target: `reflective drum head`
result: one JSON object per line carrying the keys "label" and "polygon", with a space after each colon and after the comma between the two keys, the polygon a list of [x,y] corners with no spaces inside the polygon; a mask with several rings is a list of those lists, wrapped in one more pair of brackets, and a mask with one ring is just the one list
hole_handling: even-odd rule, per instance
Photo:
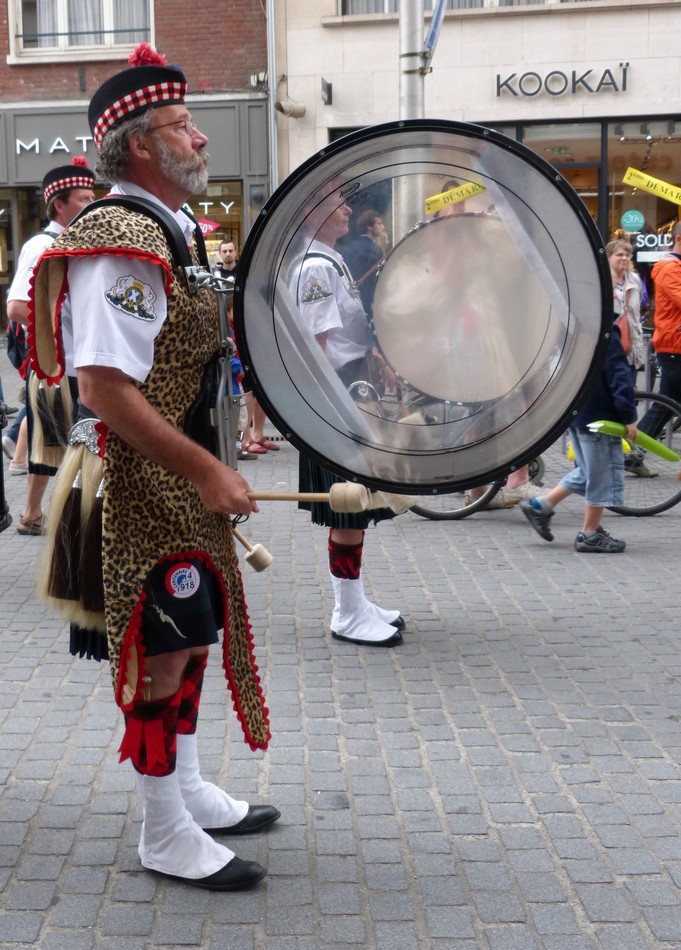
{"label": "reflective drum head", "polygon": [[[253,375],[256,394],[275,425],[302,451],[339,475],[378,488],[415,494],[452,491],[491,480],[536,455],[566,428],[599,369],[607,344],[612,309],[609,270],[598,233],[584,205],[555,169],[520,144],[481,127],[441,121],[414,120],[379,126],[349,135],[313,157],[286,180],[267,202],[244,247],[235,299],[235,321],[240,357]],[[390,248],[346,233],[365,211],[378,211],[386,227]]]}

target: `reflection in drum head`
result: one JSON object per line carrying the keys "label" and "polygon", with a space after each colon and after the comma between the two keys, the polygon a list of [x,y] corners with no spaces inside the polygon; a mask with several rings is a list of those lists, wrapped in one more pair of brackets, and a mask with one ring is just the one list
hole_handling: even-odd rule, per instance
{"label": "reflection in drum head", "polygon": [[[414,120],[363,130],[333,144],[289,177],[266,204],[241,254],[242,282],[235,295],[235,320],[240,356],[254,376],[257,394],[274,423],[301,449],[331,470],[377,488],[417,493],[452,490],[483,482],[530,458],[560,434],[600,366],[610,324],[607,263],[595,227],[582,203],[552,167],[522,146],[486,129],[455,123]],[[336,241],[348,201],[359,208],[377,199],[394,247],[378,265],[370,316],[365,316]],[[427,216],[427,199],[439,195],[450,178],[459,183],[452,196],[475,195],[442,217]],[[373,345],[366,353],[357,345],[365,319],[372,329]]]}
{"label": "reflection in drum head", "polygon": [[[373,326],[377,345],[390,365],[409,386],[436,400],[468,403],[505,398],[527,377],[542,351],[551,320],[551,303],[530,263],[525,258],[497,215],[464,213],[435,219],[409,233],[393,250],[380,268],[373,303]],[[567,288],[563,288],[563,299],[567,299]]]}

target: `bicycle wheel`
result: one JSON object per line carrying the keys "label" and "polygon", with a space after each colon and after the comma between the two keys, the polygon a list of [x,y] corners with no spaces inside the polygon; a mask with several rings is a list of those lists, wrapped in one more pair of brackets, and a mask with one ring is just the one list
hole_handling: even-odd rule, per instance
{"label": "bicycle wheel", "polygon": [[[626,471],[626,454],[625,459],[625,474],[624,505],[612,506],[611,510],[626,516],[642,517],[661,513],[671,508],[681,500],[681,462],[670,462],[650,453],[644,453],[643,458],[646,470],[656,473],[655,477],[642,477]],[[681,455],[681,434],[678,430],[681,419],[681,406],[669,397],[656,393],[636,391],[639,423],[647,415],[644,431],[651,429],[649,433]]]}
{"label": "bicycle wheel", "polygon": [[466,506],[465,501],[465,492],[461,491],[434,496],[423,496],[428,505],[414,505],[410,510],[419,516],[432,520],[460,520],[484,508],[491,500],[505,483],[505,478],[491,483],[483,495],[474,499]]}

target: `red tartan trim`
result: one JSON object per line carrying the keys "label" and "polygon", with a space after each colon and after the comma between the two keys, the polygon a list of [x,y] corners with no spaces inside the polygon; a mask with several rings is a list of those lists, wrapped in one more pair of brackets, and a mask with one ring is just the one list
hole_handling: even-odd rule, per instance
{"label": "red tartan trim", "polygon": [[[228,664],[229,649],[228,594],[221,574],[206,551],[198,550],[189,550],[162,556],[158,559],[157,564],[184,560],[188,558],[196,558],[213,573],[218,582],[221,591],[224,607],[223,628],[223,667],[233,701],[233,708],[239,721],[246,742],[252,750],[267,749],[271,736],[269,714],[262,689],[254,651],[252,631],[245,602],[241,572],[238,572],[244,606],[249,655],[257,691],[267,728],[267,741],[263,743],[256,741],[248,730],[248,724],[240,702],[237,685]],[[142,606],[146,597],[142,590],[124,637],[116,687],[116,703],[124,710],[131,708],[133,703],[140,699],[142,678],[145,674],[144,652],[140,634]],[[135,695],[129,706],[122,703],[122,689],[126,678],[130,650],[133,646],[137,647],[139,659],[139,672]]]}
{"label": "red tartan trim", "polygon": [[45,188],[43,197],[46,204],[49,203],[50,198],[55,194],[64,190],[77,188],[92,189],[95,183],[95,178],[93,174],[87,175],[78,175],[75,171],[73,175],[66,176],[50,184]]}
{"label": "red tartan trim", "polygon": [[100,151],[102,140],[107,131],[122,119],[130,117],[140,110],[153,106],[158,107],[174,102],[183,103],[187,88],[187,83],[179,79],[175,81],[164,81],[159,83],[151,84],[128,93],[108,106],[101,116],[96,121],[93,133],[95,147]]}
{"label": "red tartan trim", "polygon": [[34,343],[35,312],[34,291],[35,278],[41,263],[48,258],[62,259],[92,257],[103,255],[118,257],[126,257],[131,260],[138,260],[155,264],[162,268],[164,277],[164,285],[166,296],[170,296],[174,280],[172,272],[167,262],[153,253],[133,248],[113,249],[104,247],[100,248],[70,250],[48,249],[42,254],[31,276],[29,289],[27,341],[29,350],[29,365],[40,379],[46,379],[49,384],[54,384],[62,378],[65,365],[61,329],[61,311],[68,289],[68,272],[65,266],[63,282],[54,315],[50,315],[51,319],[57,318],[54,328],[55,344],[60,371],[57,376],[48,377],[40,367]]}

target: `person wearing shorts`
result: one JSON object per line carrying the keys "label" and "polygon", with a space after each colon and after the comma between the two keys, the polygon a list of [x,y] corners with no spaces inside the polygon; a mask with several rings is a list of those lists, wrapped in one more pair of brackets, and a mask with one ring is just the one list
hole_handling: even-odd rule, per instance
{"label": "person wearing shorts", "polygon": [[581,553],[621,553],[626,548],[626,542],[611,537],[600,523],[604,508],[622,504],[624,500],[624,456],[621,438],[591,431],[587,424],[600,420],[608,420],[626,424],[626,439],[634,443],[637,436],[636,420],[637,416],[632,375],[621,341],[619,328],[613,324],[605,364],[590,396],[575,418],[569,432],[575,455],[575,468],[545,495],[521,502],[519,507],[535,531],[546,541],[554,540],[550,525],[556,506],[571,494],[578,494],[584,498],[585,504],[583,525],[574,542],[574,549]]}

